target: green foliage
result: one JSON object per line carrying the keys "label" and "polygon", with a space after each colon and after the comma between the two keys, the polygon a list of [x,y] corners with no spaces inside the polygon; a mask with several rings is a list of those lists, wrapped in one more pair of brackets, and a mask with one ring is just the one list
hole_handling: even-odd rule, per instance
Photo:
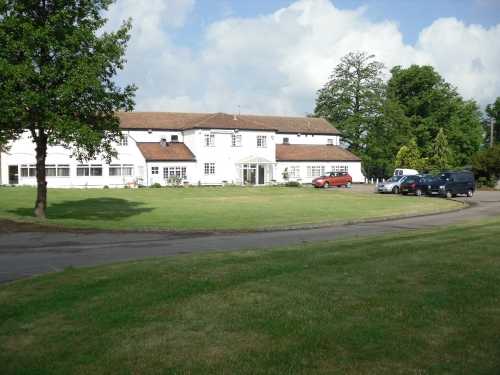
{"label": "green foliage", "polygon": [[481,178],[486,181],[497,181],[500,177],[500,145],[496,145],[492,148],[486,149],[479,152],[473,157],[472,162],[472,169],[475,175],[478,179]]}
{"label": "green foliage", "polygon": [[340,63],[336,66],[327,83],[318,92],[314,114],[327,119],[342,131],[344,141],[348,143],[350,150],[356,153],[362,152],[366,145],[366,135],[370,126],[376,119],[381,111],[385,87],[381,75],[383,68],[383,64],[372,59],[375,57],[364,52],[351,52],[342,58]]}
{"label": "green foliage", "polygon": [[396,156],[395,161],[395,168],[407,168],[421,170],[424,165],[419,149],[414,138],[410,142],[405,145],[401,146]]}
{"label": "green foliage", "polygon": [[284,185],[284,186],[289,187],[300,187],[303,185],[300,182],[296,181],[287,181]]}
{"label": "green foliage", "polygon": [[37,207],[44,210],[46,198],[45,163],[47,145],[59,143],[68,147],[78,159],[89,159],[101,154],[109,158],[116,154],[112,145],[121,138],[118,119],[115,115],[116,111],[133,109],[135,86],[127,86],[121,89],[114,83],[113,78],[124,65],[125,48],[129,39],[130,21],[125,23],[115,32],[100,32],[107,21],[103,15],[113,1],[109,0],[77,1],[60,1],[2,0],[0,7],[0,139],[13,139],[28,130],[36,144],[38,187]]}
{"label": "green foliage", "polygon": [[480,112],[475,102],[465,101],[460,97],[455,88],[448,83],[430,66],[420,66],[414,65],[406,69],[396,66],[391,71],[392,76],[387,85],[387,96],[401,105],[405,115],[410,122],[410,136],[415,137],[417,145],[421,151],[423,157],[431,158],[433,154],[433,142],[441,128],[446,134],[452,157],[449,163],[456,167],[468,164],[473,154],[478,151],[483,139],[483,133]]}
{"label": "green foliage", "polygon": [[494,120],[494,143],[500,143],[500,97],[497,97],[494,103],[487,105],[485,110],[486,116],[484,123],[486,138],[485,140],[488,145],[490,144],[491,125],[491,121]]}
{"label": "green foliage", "polygon": [[442,171],[450,168],[451,153],[448,144],[447,138],[443,129],[441,128],[438,133],[436,137],[433,141],[431,145],[431,149],[428,167],[431,171],[436,172]]}
{"label": "green foliage", "polygon": [[152,188],[160,188],[163,186],[159,183],[155,183],[150,186]]}

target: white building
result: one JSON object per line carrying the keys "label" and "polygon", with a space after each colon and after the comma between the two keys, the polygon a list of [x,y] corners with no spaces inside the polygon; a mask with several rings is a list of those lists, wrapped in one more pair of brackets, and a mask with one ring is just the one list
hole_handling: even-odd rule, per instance
{"label": "white building", "polygon": [[[340,146],[340,132],[323,119],[245,115],[176,113],[144,112],[119,113],[122,131],[126,138],[122,144],[115,146],[119,156],[109,164],[98,158],[82,164],[71,157],[71,150],[61,146],[49,146],[46,164],[48,187],[122,187],[126,185],[150,185],[156,183],[164,185],[172,182],[172,176],[176,176],[181,183],[211,185],[230,183],[239,184],[264,185],[284,181],[287,174],[289,180],[310,183],[313,178],[331,171],[348,171],[355,182],[364,182],[360,159]],[[25,133],[22,137],[11,144],[8,152],[1,154],[1,184],[20,185],[36,185],[35,152],[29,133]]]}

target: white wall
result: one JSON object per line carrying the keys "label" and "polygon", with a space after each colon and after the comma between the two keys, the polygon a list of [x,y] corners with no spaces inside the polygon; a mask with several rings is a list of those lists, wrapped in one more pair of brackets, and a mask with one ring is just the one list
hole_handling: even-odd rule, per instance
{"label": "white wall", "polygon": [[314,176],[312,177],[308,176],[308,166],[317,166],[324,167],[325,174],[331,171],[335,171],[335,167],[347,166],[348,172],[351,175],[353,182],[358,183],[364,182],[364,176],[361,171],[361,162],[312,162],[308,161],[306,162],[279,162],[277,165],[277,173],[276,180],[279,182],[285,182],[283,179],[283,173],[287,168],[289,173],[290,173],[292,167],[299,167],[300,171],[300,177],[296,178],[292,177],[289,178],[290,181],[298,181],[302,183],[311,183],[314,178],[319,176]]}
{"label": "white wall", "polygon": [[[211,184],[219,184],[223,181],[230,183],[240,183],[239,178],[237,165],[241,160],[254,157],[263,158],[275,163],[276,148],[275,147],[275,133],[268,131],[251,131],[241,130],[236,133],[231,130],[219,130],[215,129],[207,130],[198,130],[186,131],[184,139],[186,144],[196,156],[197,166],[197,173],[192,176],[198,176],[198,180],[192,183]],[[215,163],[215,175],[204,175],[204,163]],[[213,134],[215,137],[215,147],[209,147],[205,146],[205,134]],[[241,135],[241,147],[232,147],[232,134],[236,134]],[[267,144],[265,148],[257,147],[257,136],[266,136]]]}
{"label": "white wall", "polygon": [[[72,151],[61,146],[49,146],[47,152],[46,165],[69,165],[70,171],[70,177],[65,177],[47,176],[47,187],[101,187],[105,185],[112,187],[122,187],[127,184],[132,183],[138,178],[144,178],[145,168],[146,164],[144,158],[137,147],[134,141],[129,137],[127,146],[116,145],[115,148],[119,156],[111,161],[110,165],[133,165],[133,171],[132,176],[109,176],[109,165],[103,159],[96,159],[84,162],[80,162],[71,156]],[[36,185],[36,177],[21,177],[21,164],[34,165],[36,162],[35,155],[35,147],[29,134],[25,132],[18,141],[12,143],[8,153],[2,153],[2,184],[8,184],[8,165],[19,165],[19,185]],[[77,166],[81,164],[98,165],[102,165],[103,171],[103,176],[77,176]]]}

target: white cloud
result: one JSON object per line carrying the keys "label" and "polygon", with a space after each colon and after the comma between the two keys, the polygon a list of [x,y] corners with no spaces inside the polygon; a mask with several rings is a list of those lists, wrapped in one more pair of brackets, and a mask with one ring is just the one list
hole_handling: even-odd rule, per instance
{"label": "white cloud", "polygon": [[404,44],[402,35],[395,22],[372,22],[367,18],[364,7],[354,11],[339,10],[328,0],[300,0],[271,14],[250,18],[227,17],[208,26],[200,37],[203,41],[199,50],[175,45],[170,36],[173,28],[181,28],[195,5],[192,0],[150,0],[146,2],[122,0],[110,11],[111,27],[131,15],[135,20],[132,38],[128,53],[128,66],[121,76],[123,82],[135,82],[140,88],[137,100],[137,109],[165,111],[236,111],[239,104],[243,113],[302,114],[313,111],[316,90],[322,86],[341,57],[353,50],[362,50],[374,54],[389,67],[396,65],[431,64],[467,98],[473,98],[485,104],[494,100],[500,93],[500,25],[489,29],[476,25],[466,25],[453,18],[439,19],[421,32],[417,43],[413,46]]}

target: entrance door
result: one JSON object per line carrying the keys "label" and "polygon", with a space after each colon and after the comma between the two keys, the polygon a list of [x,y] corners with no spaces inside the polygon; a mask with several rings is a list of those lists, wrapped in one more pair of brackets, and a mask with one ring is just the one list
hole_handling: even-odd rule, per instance
{"label": "entrance door", "polygon": [[257,169],[255,164],[244,164],[243,167],[243,180],[245,184],[255,185],[256,183],[256,175]]}
{"label": "entrance door", "polygon": [[8,167],[9,177],[9,184],[12,185],[17,185],[19,182],[19,177],[18,166],[16,165],[11,165]]}
{"label": "entrance door", "polygon": [[265,182],[265,167],[262,165],[258,165],[258,183],[259,185],[263,185]]}

